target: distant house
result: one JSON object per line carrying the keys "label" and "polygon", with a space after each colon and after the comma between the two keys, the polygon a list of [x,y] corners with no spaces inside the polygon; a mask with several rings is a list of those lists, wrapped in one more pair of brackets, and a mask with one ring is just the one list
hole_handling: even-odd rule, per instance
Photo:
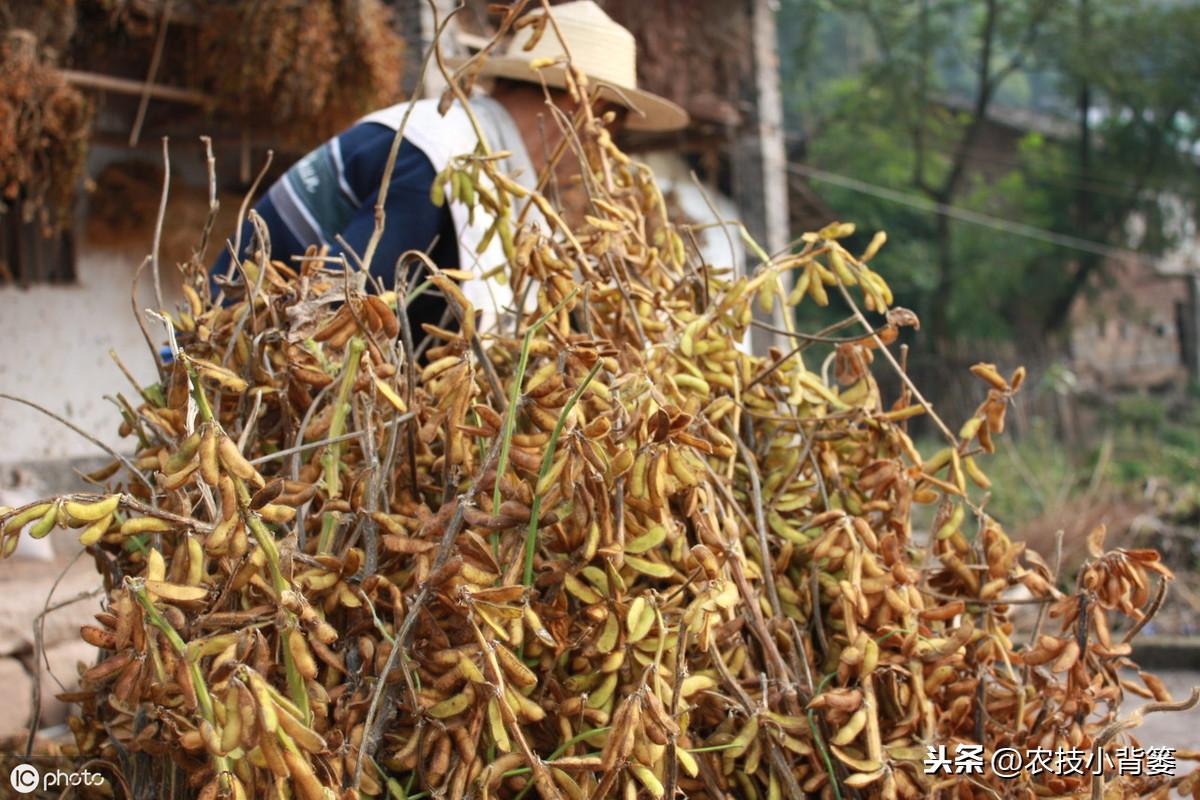
{"label": "distant house", "polygon": [[[1196,298],[1192,288],[1200,265],[1200,241],[1185,236],[1179,249],[1161,258],[1109,258],[1073,303],[1068,315],[1068,355],[1081,389],[1155,389],[1183,383],[1195,372]],[[970,170],[986,177],[998,177],[1017,163],[1017,148],[1023,136],[1034,132],[1054,141],[1068,138],[1075,132],[1072,123],[1036,111],[994,106],[969,158]],[[940,102],[952,109],[966,110],[960,101],[944,97]],[[1135,230],[1139,221],[1130,219],[1129,227]]]}
{"label": "distant house", "polygon": [[1187,381],[1195,334],[1189,318],[1194,318],[1195,297],[1190,288],[1195,280],[1193,275],[1166,272],[1145,260],[1131,259],[1106,265],[1103,287],[1094,279],[1091,287],[1075,300],[1070,313],[1069,343],[1073,369],[1084,389],[1118,388],[1157,389]]}

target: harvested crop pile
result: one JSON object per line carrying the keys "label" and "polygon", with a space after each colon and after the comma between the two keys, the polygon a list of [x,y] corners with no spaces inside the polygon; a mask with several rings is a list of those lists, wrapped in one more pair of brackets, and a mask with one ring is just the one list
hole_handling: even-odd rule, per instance
{"label": "harvested crop pile", "polygon": [[396,32],[389,8],[380,0],[321,0],[312,3],[293,0],[262,0],[252,3],[207,2],[201,5],[202,21],[193,29],[198,54],[180,79],[199,86],[217,97],[222,112],[249,126],[268,130],[309,147],[341,131],[367,112],[400,100],[404,62],[404,39]]}
{"label": "harvested crop pile", "polygon": [[27,29],[13,28],[0,33],[0,188],[4,211],[20,213],[25,220],[38,219],[48,235],[58,226],[70,220],[76,189],[85,168],[87,138],[90,130],[91,107],[79,91],[67,84],[54,67],[54,54],[43,49],[34,33]]}
{"label": "harvested crop pile", "polygon": [[[190,276],[189,305],[168,315],[177,357],[129,408],[123,430],[137,454],[93,477],[103,489],[14,508],[0,517],[8,553],[25,526],[34,537],[73,527],[105,576],[108,608],[82,636],[106,651],[72,696],[84,712],[71,723],[78,752],[118,765],[132,786],[186,785],[201,797],[390,797],[709,798],[996,796],[1158,796],[1196,789],[1196,777],[1025,773],[925,774],[927,745],[1114,750],[1131,742],[1117,706],[1127,691],[1173,706],[1154,676],[1119,680],[1131,646],[1110,632],[1113,618],[1152,616],[1170,576],[1150,550],[1104,550],[1099,533],[1079,580],[1061,592],[1051,570],[1009,539],[978,503],[987,481],[980,468],[1023,376],[978,365],[984,402],[938,454],[922,456],[903,427],[927,408],[912,387],[892,403],[881,398],[871,371],[900,326],[914,324],[870,265],[883,237],[857,256],[839,243],[853,228],[839,224],[805,237],[802,249],[737,278],[695,260],[667,216],[651,175],[616,150],[599,120],[580,122],[593,213],[572,230],[542,195],[531,196],[546,222],[541,228],[519,224],[525,192],[485,152],[462,156],[439,180],[438,194],[499,209],[496,235],[508,245],[507,281],[532,310],[482,330],[458,282],[472,277],[427,264],[421,286],[375,294],[318,259],[293,267],[258,254],[227,289],[231,303],[212,302],[202,269]],[[740,349],[756,304],[826,303],[836,293],[868,332],[796,333],[794,350],[753,356]],[[429,349],[417,360],[403,305],[416,291],[441,290],[458,323],[453,329],[425,328]],[[1021,584],[1047,612],[1032,643],[1012,641],[1005,591]],[[913,504],[937,506],[929,543],[913,539]],[[837,345],[830,370],[809,369],[804,349],[815,341]]]}

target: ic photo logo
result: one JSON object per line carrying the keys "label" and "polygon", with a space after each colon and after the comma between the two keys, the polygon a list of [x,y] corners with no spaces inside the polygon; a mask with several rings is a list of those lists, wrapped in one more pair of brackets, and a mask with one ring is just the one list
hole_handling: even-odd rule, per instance
{"label": "ic photo logo", "polygon": [[27,764],[19,764],[10,771],[9,780],[12,789],[21,794],[27,794],[33,792],[41,785],[41,775],[37,767]]}
{"label": "ic photo logo", "polygon": [[9,784],[18,795],[30,794],[40,790],[44,792],[57,792],[70,787],[98,787],[104,784],[104,774],[86,769],[73,769],[69,770],[46,768],[39,768],[30,764],[21,763],[14,766],[9,773]]}

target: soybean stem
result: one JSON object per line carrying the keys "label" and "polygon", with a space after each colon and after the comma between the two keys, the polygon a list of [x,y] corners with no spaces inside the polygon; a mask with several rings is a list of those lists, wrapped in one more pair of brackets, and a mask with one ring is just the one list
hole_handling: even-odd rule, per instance
{"label": "soybean stem", "polygon": [[582,395],[603,364],[599,358],[584,379],[573,393],[560,414],[545,451],[539,472],[537,490],[534,495],[525,543],[525,554],[523,580],[525,586],[533,586],[533,561],[536,548],[536,539],[542,499],[541,484],[551,470],[558,440],[568,418]]}
{"label": "soybean stem", "polygon": [[[330,431],[330,438],[333,442],[323,456],[327,497],[332,500],[340,494],[340,477],[339,473],[342,443],[340,439],[345,430],[346,420],[350,407],[349,398],[356,379],[361,356],[366,346],[364,341],[357,336],[349,341],[348,355],[342,370],[341,381],[336,399]],[[321,532],[318,542],[317,553],[322,554],[330,551],[337,522],[336,512],[329,511],[323,515]]]}

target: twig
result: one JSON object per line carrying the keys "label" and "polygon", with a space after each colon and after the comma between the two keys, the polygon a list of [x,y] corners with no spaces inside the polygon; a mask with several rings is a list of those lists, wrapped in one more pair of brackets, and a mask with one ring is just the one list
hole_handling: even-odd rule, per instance
{"label": "twig", "polygon": [[[785,789],[785,797],[798,798],[804,795],[794,776],[790,767],[777,742],[773,737],[760,733],[766,740],[766,748],[771,765],[777,774]],[[710,661],[716,666],[724,681],[732,688],[748,717],[755,717],[758,711],[755,707],[752,700],[739,683],[730,673],[728,667],[724,662],[716,642],[712,641],[709,648]],[[764,700],[767,694],[764,690],[763,694]]]}
{"label": "twig", "polygon": [[[33,623],[35,672],[32,687],[32,709],[25,751],[26,758],[31,758],[35,739],[39,727],[41,715],[41,677],[43,661],[49,671],[49,663],[45,654],[44,641],[44,622],[45,616],[59,609],[95,596],[104,591],[104,586],[75,595],[71,598],[51,605],[50,601],[62,580],[79,559],[85,551],[80,549],[60,572],[54,581],[45,599],[42,610],[35,618]],[[61,688],[63,684],[51,673]]]}
{"label": "twig", "polygon": [[[209,194],[209,210],[201,236],[198,248],[194,251],[193,260],[195,264],[202,265],[207,249],[213,227],[220,207],[217,192],[215,158],[213,153],[211,136],[201,136],[200,138],[205,147]],[[209,281],[205,281],[206,286]]]}
{"label": "twig", "polygon": [[[1194,687],[1187,699],[1176,702],[1159,702],[1149,703],[1135,710],[1125,720],[1114,720],[1098,734],[1093,744],[1093,750],[1099,751],[1118,734],[1125,730],[1139,726],[1145,715],[1166,711],[1185,711],[1196,707],[1200,700],[1200,687]],[[1092,800],[1100,800],[1103,796],[1104,779],[1102,773],[1094,773],[1092,777]]]}
{"label": "twig", "polygon": [[[368,272],[376,250],[383,234],[385,219],[385,205],[393,173],[406,126],[419,95],[414,93],[396,130],[382,175],[374,211],[374,228],[362,257],[363,268]],[[423,85],[426,72],[432,56],[437,50],[439,41],[448,23],[464,7],[460,5],[452,10],[444,19],[440,20],[437,5],[431,1],[434,24],[434,44],[425,54],[417,79],[417,85]],[[355,788],[361,773],[361,765],[356,771]]]}
{"label": "twig", "polygon": [[1155,594],[1146,610],[1137,621],[1123,637],[1122,642],[1129,643],[1157,613],[1164,602],[1167,592],[1167,581],[1160,577],[1158,580]]}
{"label": "twig", "polygon": [[[255,306],[270,266],[268,259],[270,242],[263,239],[267,236],[266,228],[259,215],[252,209],[249,213],[250,222],[255,229],[260,247],[256,252],[258,264],[258,276],[252,287],[247,272],[240,259],[234,258],[231,262],[231,271],[235,266],[242,274],[247,296],[229,339],[229,342],[222,357],[222,366],[228,364],[248,320],[255,316]],[[214,398],[214,408],[221,408],[222,394],[219,388]],[[246,362],[243,371],[247,376],[251,367],[250,359]]]}
{"label": "twig", "polygon": [[[667,710],[670,717],[674,720],[678,714],[679,690],[683,679],[684,661],[684,654],[687,649],[689,628],[681,620],[677,628],[677,636],[678,640],[675,649],[675,660],[672,678],[671,702]],[[678,761],[676,753],[676,734],[668,734],[668,741],[665,755],[666,761],[666,779],[664,797],[670,800],[675,799],[678,774]],[[656,675],[656,680],[662,679]]]}
{"label": "twig", "polygon": [[713,217],[716,226],[720,228],[729,248],[731,258],[737,259],[737,250],[734,244],[733,238],[729,231],[730,221],[723,218],[713,202],[694,169],[689,171],[692,180]]}
{"label": "twig", "polygon": [[136,392],[147,402],[151,402],[151,399],[144,390],[138,383],[131,373],[121,360],[115,349],[110,348],[108,352],[110,357],[114,362]]}
{"label": "twig", "polygon": [[356,523],[355,533],[361,531],[364,541],[365,559],[359,574],[363,577],[374,574],[378,567],[378,525],[370,515],[380,508],[379,486],[384,482],[380,467],[380,461],[376,448],[374,424],[374,403],[370,396],[359,395],[360,403],[354,407],[357,416],[362,408],[361,417],[363,421],[358,427],[366,433],[362,440],[362,451],[365,462],[370,465],[370,477],[365,499],[366,516],[359,516]]}
{"label": "twig", "polygon": [[[395,642],[380,673],[363,726],[364,734],[355,769],[354,787],[360,784],[364,758],[372,758],[382,736],[382,730],[386,717],[378,716],[378,710],[384,695],[394,691],[387,688],[387,677],[399,660],[412,696],[414,710],[419,707],[416,693],[406,660],[400,660],[407,646],[421,612],[432,593],[433,589],[431,581],[427,580],[421,587],[409,608],[395,638]],[[475,482],[467,491],[459,495],[454,514],[447,524],[434,559],[430,567],[429,575],[435,575],[448,561],[453,544],[465,521],[465,508],[474,503],[480,490],[480,482]],[[500,439],[496,438],[480,470],[481,474],[486,473],[498,459]]]}
{"label": "twig", "polygon": [[165,309],[162,292],[159,257],[162,232],[169,192],[170,178],[169,138],[164,136],[162,140],[163,166],[164,170],[163,183],[153,239],[152,254],[152,272],[156,303],[156,310],[161,311]]}
{"label": "twig", "polygon": [[784,616],[775,581],[774,568],[770,551],[763,502],[761,481],[753,454],[739,436],[736,439],[737,447],[749,474],[751,482],[751,493],[755,516],[757,539],[762,561],[763,580],[767,587],[769,603],[776,620],[782,620]]}
{"label": "twig", "polygon": [[152,256],[146,256],[136,270],[131,285],[131,293],[130,297],[132,312],[142,334],[161,381],[164,375],[164,367],[158,351],[155,347],[144,320],[137,297],[137,290],[142,273],[152,260]]}
{"label": "twig", "polygon": [[[364,436],[364,431],[356,431],[335,437],[326,438],[320,441],[301,444],[251,459],[250,464],[257,465],[279,458],[287,457],[305,450],[358,438]],[[414,415],[410,412],[396,418],[396,421],[405,421]]]}
{"label": "twig", "polygon": [[[405,400],[408,408],[414,408],[417,377],[415,350],[411,324],[403,299],[406,293],[408,282],[408,276],[402,259],[397,261],[394,273],[394,285],[398,287],[397,294],[397,315],[400,325],[400,338],[401,350],[404,360],[404,370],[406,393]],[[405,428],[407,458],[413,499],[420,498],[416,460],[416,424],[415,416]],[[398,439],[394,438],[389,453],[387,474],[391,474],[390,470]]]}
{"label": "twig", "polygon": [[134,148],[138,144],[141,130],[148,107],[152,87],[159,68],[165,43],[166,33],[170,22],[171,0],[165,0],[162,7],[160,22],[148,71],[142,90],[134,123],[131,130],[129,140],[129,146]]}
{"label": "twig", "polygon": [[240,206],[235,225],[235,236],[231,261],[225,277],[232,280],[234,269],[240,267],[241,257],[241,232],[251,200],[256,193],[261,182],[265,176],[273,160],[273,150],[268,149],[265,162],[244,196]]}
{"label": "twig", "polygon": [[821,614],[820,601],[821,586],[819,580],[816,562],[810,562],[809,583],[811,606],[811,616],[817,644],[821,649],[822,654],[827,654],[829,650],[828,642],[824,630],[824,626]]}
{"label": "twig", "polygon": [[532,750],[510,704],[505,699],[505,677],[496,657],[493,644],[486,639],[472,615],[469,619],[484,656],[484,661],[490,673],[493,684],[492,689],[498,702],[500,713],[504,721],[529,765],[534,777],[534,782],[543,798],[562,800],[562,795],[541,758]]}
{"label": "twig", "polygon": [[812,334],[796,331],[792,331],[757,320],[751,320],[750,324],[755,327],[788,336],[795,339],[812,344],[816,343],[837,344],[861,341],[884,332],[890,326],[886,324],[870,329],[865,333],[859,335],[842,337],[832,337],[824,334],[847,327],[858,320],[852,317],[833,324],[823,329],[816,334]]}
{"label": "twig", "polygon": [[[1055,532],[1055,554],[1054,558],[1051,587],[1057,589],[1062,562],[1064,531],[1060,529]],[[1044,622],[1047,607],[1043,605],[1039,610],[1030,640],[1030,646],[1034,645],[1040,635],[1042,626]]]}
{"label": "twig", "polygon": [[309,404],[297,430],[293,446],[286,451],[292,458],[290,466],[290,472],[293,480],[299,480],[300,463],[299,454],[313,445],[308,444],[304,442],[304,436],[313,414],[320,405],[328,393],[337,386],[336,382],[331,382],[322,388]]}
{"label": "twig", "polygon": [[[942,433],[953,447],[957,448],[959,444],[958,439],[935,411],[932,404],[928,402],[877,334],[871,333],[872,337],[875,341],[877,348],[889,362],[901,380],[909,389],[917,400],[921,404]],[[839,276],[835,275],[839,291],[866,331],[875,331],[853,299]]]}

